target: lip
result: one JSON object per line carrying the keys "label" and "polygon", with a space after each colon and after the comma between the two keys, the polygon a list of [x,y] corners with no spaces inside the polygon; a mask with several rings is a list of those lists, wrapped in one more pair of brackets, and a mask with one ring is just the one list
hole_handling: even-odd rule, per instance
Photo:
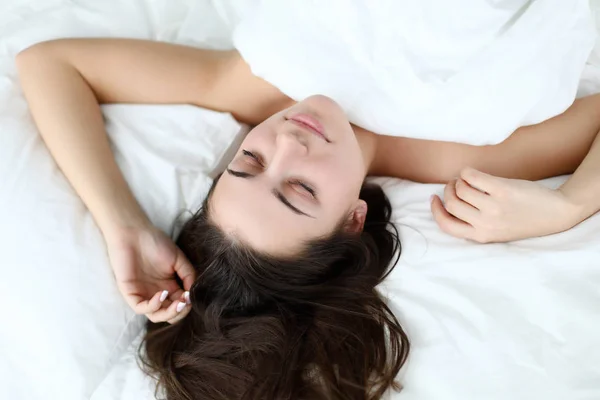
{"label": "lip", "polygon": [[288,120],[300,127],[306,129],[310,131],[324,140],[329,143],[330,142],[326,135],[325,135],[323,127],[319,121],[315,118],[309,115],[305,114],[297,114],[288,118]]}

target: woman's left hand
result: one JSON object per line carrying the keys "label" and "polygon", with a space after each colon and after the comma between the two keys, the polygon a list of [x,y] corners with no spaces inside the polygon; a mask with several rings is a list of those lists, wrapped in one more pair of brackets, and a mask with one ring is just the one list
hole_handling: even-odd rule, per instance
{"label": "woman's left hand", "polygon": [[496,177],[468,167],[462,171],[459,178],[448,183],[444,191],[444,204],[438,196],[432,196],[431,209],[435,220],[443,231],[453,236],[467,239],[482,243],[503,242],[548,235],[564,231],[579,223],[574,207],[560,190],[549,189],[538,183],[529,181]]}

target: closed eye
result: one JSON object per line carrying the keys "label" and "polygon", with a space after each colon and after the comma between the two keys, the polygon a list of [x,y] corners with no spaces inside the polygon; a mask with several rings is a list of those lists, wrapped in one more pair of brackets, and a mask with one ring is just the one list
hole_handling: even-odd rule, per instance
{"label": "closed eye", "polygon": [[291,183],[300,187],[305,191],[309,193],[313,198],[316,198],[316,193],[314,189],[308,185],[301,181],[295,180],[297,181],[292,181]]}
{"label": "closed eye", "polygon": [[243,149],[242,152],[244,156],[252,158],[256,163],[262,167],[264,167],[264,164],[261,157],[260,157],[256,154],[250,151]]}
{"label": "closed eye", "polygon": [[[289,201],[283,194],[276,189],[273,189],[271,192],[279,201],[296,214],[301,215],[312,218],[316,218],[311,215],[306,213],[293,205]],[[256,175],[249,173],[241,171],[237,171],[227,168],[226,170],[229,175],[239,178],[246,179],[250,179],[255,178]]]}
{"label": "closed eye", "polygon": [[[263,168],[265,167],[262,157],[256,153],[242,148],[242,154],[246,157],[250,158],[258,165]],[[292,185],[296,185],[303,189],[304,191],[309,193],[312,198],[316,198],[316,192],[311,186],[300,180],[294,180],[290,182]],[[243,172],[236,171],[232,171],[232,175],[239,177],[248,177],[250,174]]]}

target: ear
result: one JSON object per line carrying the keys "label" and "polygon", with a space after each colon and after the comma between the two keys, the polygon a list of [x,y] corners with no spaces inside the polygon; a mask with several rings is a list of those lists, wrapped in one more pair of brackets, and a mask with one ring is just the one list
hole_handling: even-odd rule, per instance
{"label": "ear", "polygon": [[352,233],[358,233],[363,231],[365,221],[367,213],[367,203],[363,200],[359,199],[356,204],[353,210],[349,216],[345,228],[346,231]]}

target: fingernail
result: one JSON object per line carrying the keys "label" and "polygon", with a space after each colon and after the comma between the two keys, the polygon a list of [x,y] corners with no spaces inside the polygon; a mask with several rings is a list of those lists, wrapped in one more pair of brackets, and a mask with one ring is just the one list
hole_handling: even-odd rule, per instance
{"label": "fingernail", "polygon": [[189,291],[185,291],[187,292],[184,292],[184,297],[185,301],[187,304],[191,304],[190,296]]}
{"label": "fingernail", "polygon": [[186,304],[187,303],[181,302],[180,301],[176,308],[176,310],[178,313],[182,311],[185,308]]}
{"label": "fingernail", "polygon": [[435,198],[435,195],[431,195],[430,198],[430,202],[433,202]]}
{"label": "fingernail", "polygon": [[160,302],[163,302],[167,297],[169,292],[166,290],[164,290],[161,294],[160,298]]}

